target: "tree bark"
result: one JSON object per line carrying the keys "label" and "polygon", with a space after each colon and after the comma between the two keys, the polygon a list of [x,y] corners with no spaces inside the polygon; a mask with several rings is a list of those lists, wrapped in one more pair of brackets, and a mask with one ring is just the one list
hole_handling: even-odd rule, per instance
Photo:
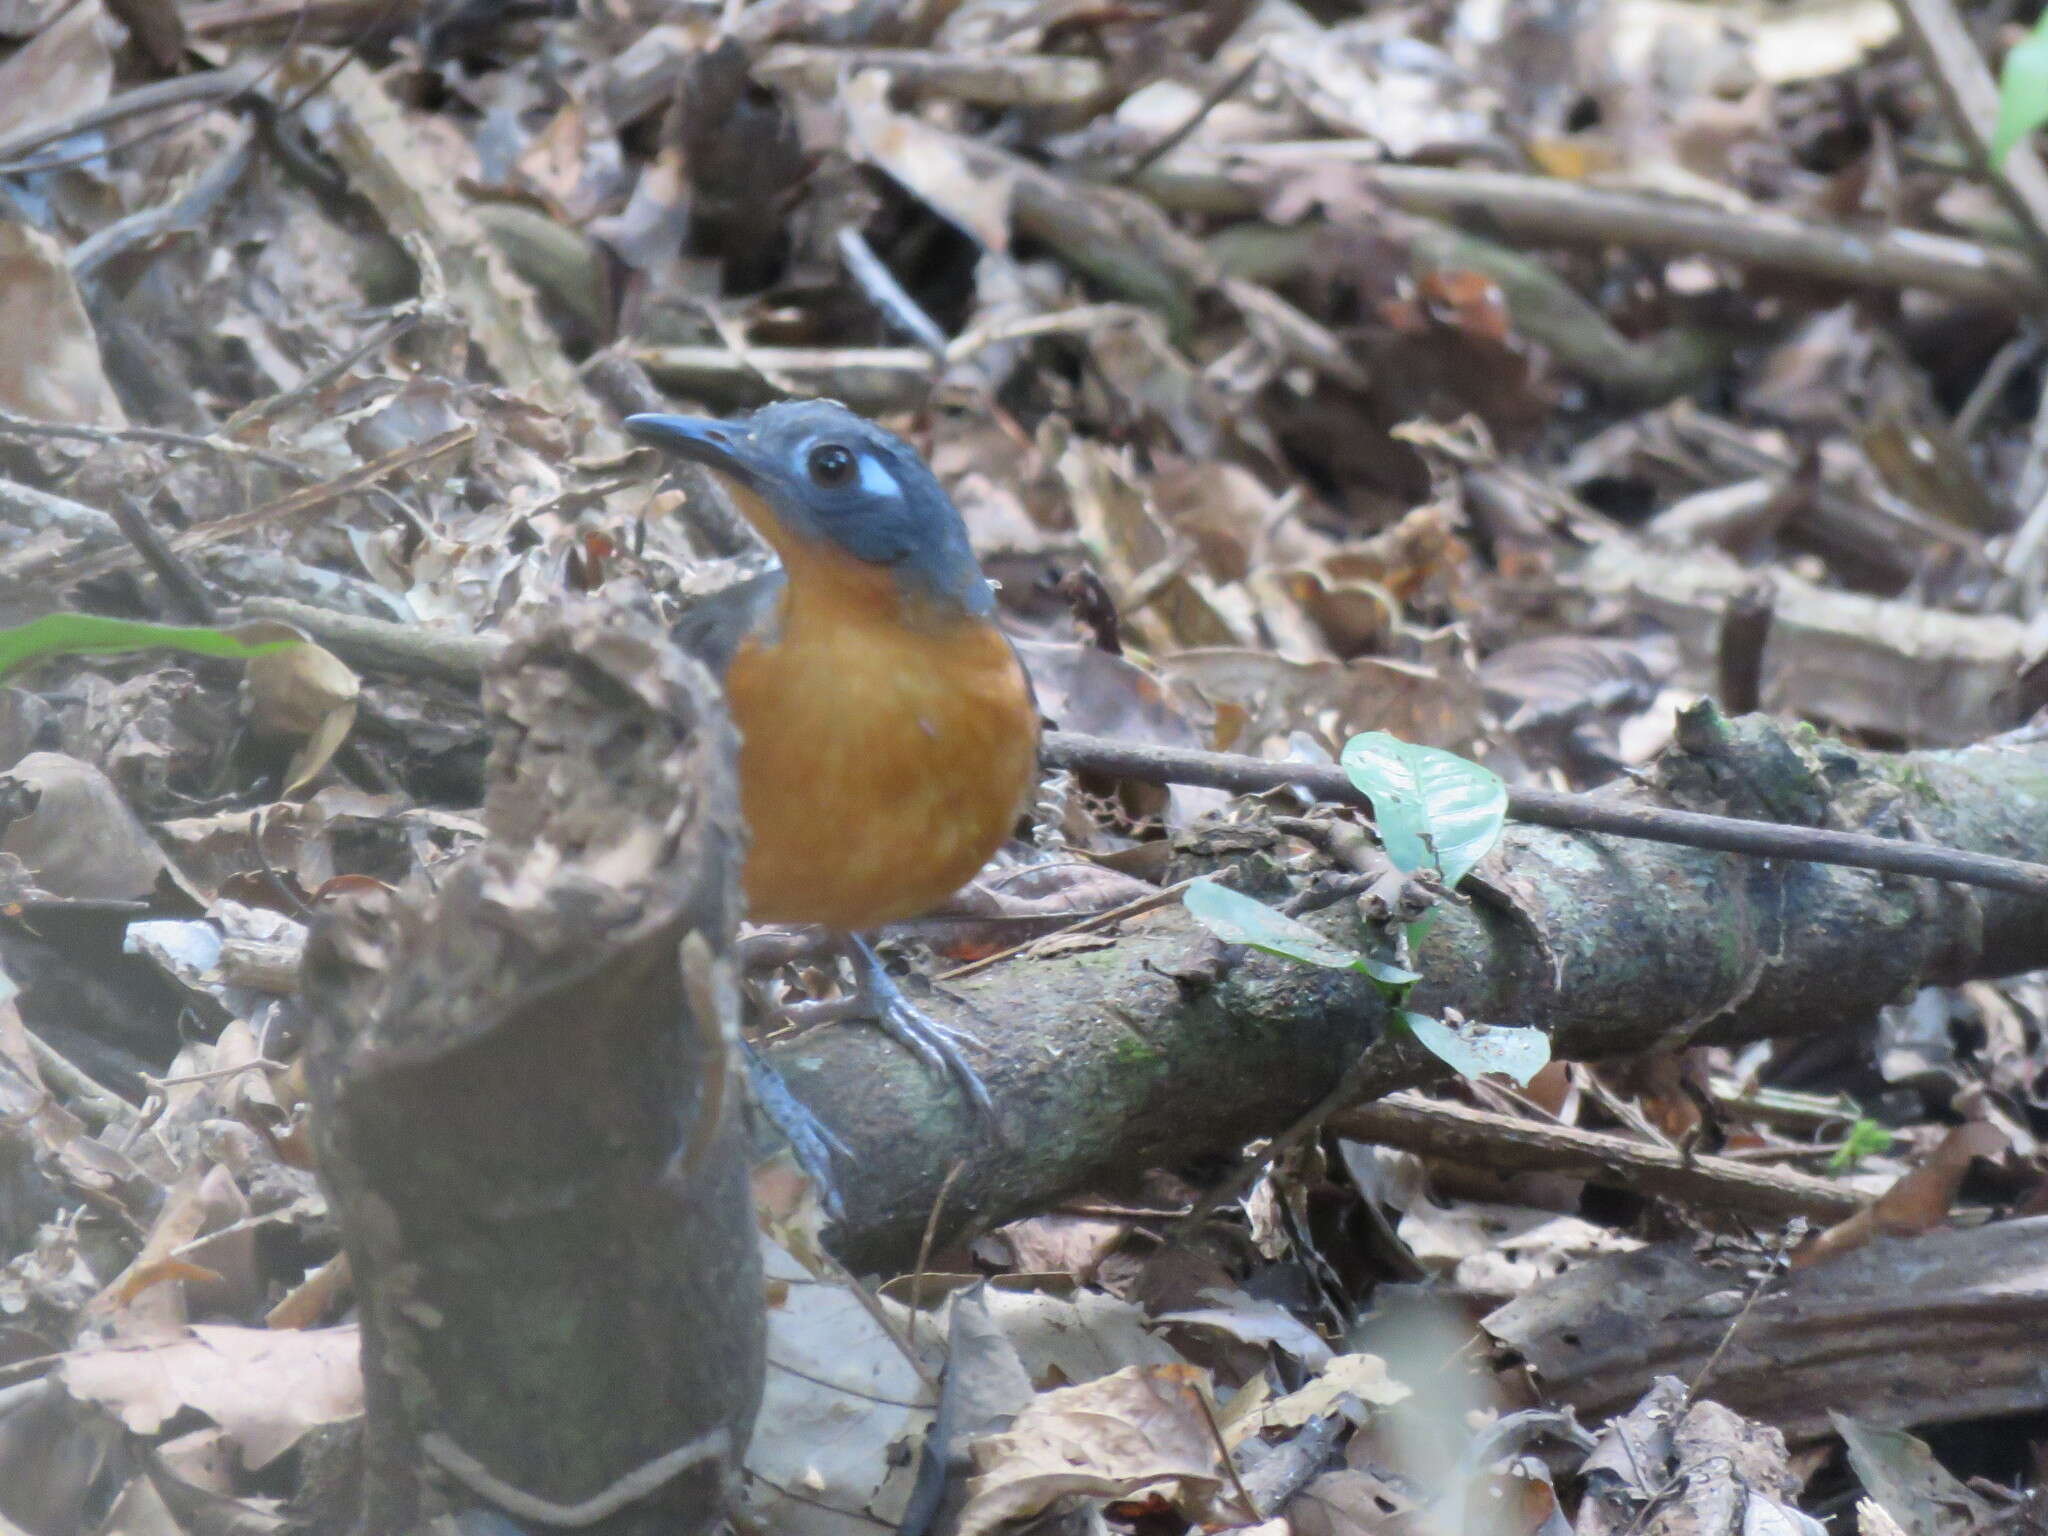
{"label": "tree bark", "polygon": [[[1220,945],[1174,904],[1132,920],[1105,948],[1048,947],[935,988],[923,1006],[979,1043],[973,1053],[995,1097],[1002,1135],[994,1139],[957,1093],[871,1028],[833,1026],[774,1049],[773,1064],[853,1152],[838,1248],[856,1266],[900,1271],[911,1259],[950,1169],[962,1163],[938,1227],[949,1236],[1041,1209],[1078,1189],[1118,1185],[1148,1168],[1214,1164],[1297,1120],[1346,1079],[1380,1092],[1432,1076],[1437,1068],[1385,1031],[1385,1004],[1366,979]],[[1548,1031],[1555,1055],[1586,1059],[1683,1045],[1859,1027],[1917,987],[2048,966],[2048,903],[2028,897],[1853,869],[1737,856],[1540,826],[1511,825],[1495,852],[1440,911],[1416,958],[1425,978],[1409,1006]],[[1863,752],[1756,716],[1733,722],[1698,713],[1650,786],[1620,790],[1615,798],[1927,841],[2021,859],[2048,853],[2048,745],[2019,742],[1904,755]],[[1172,877],[1234,868],[1239,888],[1276,904],[1302,887],[1281,861],[1288,841],[1255,816],[1241,825],[1197,832],[1183,843]],[[1374,938],[1354,901],[1343,900],[1307,919],[1331,938],[1361,948]]]}
{"label": "tree bark", "polygon": [[763,1293],[740,1135],[725,1077],[738,994],[729,953],[738,914],[733,738],[708,675],[676,653],[652,621],[597,603],[572,608],[494,665],[485,688],[495,733],[481,851],[436,875],[434,889],[345,897],[314,931],[303,975],[316,1022],[310,1059],[321,1172],[341,1217],[361,1310],[368,1413],[361,1533],[412,1532],[438,1511],[492,1506],[519,1519],[615,1535],[701,1531],[715,1524],[757,1406],[763,1366]]}

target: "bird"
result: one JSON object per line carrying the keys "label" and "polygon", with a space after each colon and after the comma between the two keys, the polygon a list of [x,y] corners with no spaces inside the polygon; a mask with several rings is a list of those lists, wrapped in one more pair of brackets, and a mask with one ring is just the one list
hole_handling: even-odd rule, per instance
{"label": "bird", "polygon": [[969,882],[1011,834],[1037,783],[1039,718],[1034,692],[1016,650],[995,620],[996,592],[981,570],[959,511],[915,448],[893,433],[830,400],[780,401],[733,420],[650,413],[626,418],[630,436],[714,471],[778,564],[690,606],[674,629],[676,641],[720,676],[740,740],[737,768],[748,842],[740,877],[750,922],[821,925],[841,937],[858,985],[847,1012],[865,1014],[933,1070],[954,1077],[982,1113],[995,1117],[987,1088],[960,1051],[961,1035],[920,1011],[881,964],[865,934],[930,910]]}

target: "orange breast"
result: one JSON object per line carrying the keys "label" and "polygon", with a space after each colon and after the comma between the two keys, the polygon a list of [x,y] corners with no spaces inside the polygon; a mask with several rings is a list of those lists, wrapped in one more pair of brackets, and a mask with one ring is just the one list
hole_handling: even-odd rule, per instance
{"label": "orange breast", "polygon": [[1035,781],[1037,721],[1021,666],[995,626],[961,616],[907,609],[892,574],[835,552],[783,549],[789,581],[778,633],[743,646],[727,673],[727,694],[739,730],[742,801],[751,839],[743,874],[750,918],[766,922],[812,922],[856,931],[913,916],[936,905],[970,880],[1008,835]]}

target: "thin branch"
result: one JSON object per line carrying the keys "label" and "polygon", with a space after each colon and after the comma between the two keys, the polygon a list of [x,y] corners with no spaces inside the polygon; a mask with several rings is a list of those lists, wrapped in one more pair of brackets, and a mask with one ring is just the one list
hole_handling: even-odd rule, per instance
{"label": "thin branch", "polygon": [[1998,90],[1977,44],[1951,0],[1893,0],[1899,16],[1976,173],[1985,181],[2012,217],[2038,274],[2048,280],[2048,172],[2029,143],[2016,144],[2002,168],[1993,164],[1989,147],[1998,109]]}
{"label": "thin branch", "polygon": [[1171,209],[1248,217],[1258,212],[1263,188],[1288,175],[1354,167],[1362,185],[1403,211],[1456,222],[1477,213],[1515,242],[1579,247],[1619,244],[1647,251],[1708,256],[1751,269],[1778,270],[1864,288],[1919,288],[2010,312],[2032,310],[2048,299],[2048,280],[2022,254],[2000,247],[1911,229],[1887,230],[1808,221],[1762,207],[1735,210],[1703,201],[1600,188],[1537,176],[1414,165],[1372,165],[1366,157],[1378,148],[1352,140],[1243,146],[1225,153],[1184,151],[1149,169],[1138,183],[1154,200]]}
{"label": "thin branch", "polygon": [[1563,1173],[1592,1183],[1777,1222],[1798,1214],[1832,1224],[1870,1205],[1870,1197],[1845,1184],[1794,1171],[1763,1169],[1720,1156],[1697,1155],[1637,1138],[1521,1119],[1402,1092],[1376,1102],[1345,1109],[1330,1118],[1328,1128],[1353,1139],[1496,1170]]}
{"label": "thin branch", "polygon": [[1121,183],[1135,178],[1184,142],[1195,132],[1214,110],[1246,84],[1264,61],[1265,53],[1255,49],[1244,62],[1212,87],[1183,121],[1138,155],[1114,178]]}
{"label": "thin branch", "polygon": [[849,223],[838,230],[836,243],[847,270],[889,324],[941,358],[948,350],[948,338],[933,318],[919,305],[876,253],[857,227]]}
{"label": "thin branch", "polygon": [[[1765,858],[1779,858],[1921,876],[2048,899],[2048,865],[1874,836],[1644,806],[1592,796],[1528,788],[1509,790],[1509,815],[1518,821]],[[1369,798],[1337,767],[1276,762],[1229,754],[1167,749],[1055,731],[1044,738],[1043,757],[1048,766],[1100,772],[1154,783],[1180,783],[1254,794],[1296,786],[1323,800],[1370,807]]]}
{"label": "thin branch", "polygon": [[[232,98],[251,88],[265,73],[260,69],[240,67],[176,77],[125,91],[57,122],[35,125],[0,138],[0,174],[12,176],[44,167],[22,159],[41,147],[161,109],[199,103],[211,104]],[[92,156],[111,153],[124,146],[110,146]]]}

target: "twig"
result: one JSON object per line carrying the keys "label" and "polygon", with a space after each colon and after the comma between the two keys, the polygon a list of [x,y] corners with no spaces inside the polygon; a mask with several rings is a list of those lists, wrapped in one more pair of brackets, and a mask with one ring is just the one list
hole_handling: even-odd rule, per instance
{"label": "twig", "polygon": [[359,39],[367,29],[359,13],[381,11],[382,5],[358,0],[253,0],[208,0],[183,10],[188,33],[197,37],[214,37],[278,26],[324,26],[345,21],[351,22],[350,35]]}
{"label": "twig", "polygon": [[1031,949],[1048,939],[1066,937],[1112,925],[1119,921],[1172,904],[1196,881],[1189,879],[1109,909],[1089,915],[973,961],[967,962],[932,978],[935,983],[956,980],[990,967]]}
{"label": "twig", "polygon": [[[35,162],[19,163],[40,147],[165,108],[202,103],[210,104],[229,99],[254,86],[263,76],[262,70],[246,67],[198,73],[157,82],[124,91],[101,103],[53,123],[40,124],[0,137],[0,175],[15,176],[38,168]],[[122,145],[96,151],[93,158],[116,152]]]}
{"label": "twig", "polygon": [[940,357],[945,357],[949,345],[944,331],[904,288],[855,225],[849,224],[839,229],[835,242],[848,270],[869,300],[892,326]]}
{"label": "twig", "polygon": [[258,463],[303,483],[315,480],[318,473],[286,457],[216,435],[199,435],[161,428],[138,426],[110,428],[28,419],[0,409],[0,435],[85,441],[99,444],[136,443],[201,450]]}
{"label": "twig", "polygon": [[414,676],[421,676],[475,686],[486,668],[505,648],[499,637],[463,635],[342,613],[289,599],[264,597],[245,600],[239,611],[248,617],[277,619],[290,624],[360,664]]}
{"label": "twig", "polygon": [[1771,1255],[1771,1263],[1759,1272],[1741,1308],[1722,1333],[1714,1349],[1686,1389],[1685,1397],[1688,1403],[1697,1401],[1738,1332],[1753,1312],[1772,1280],[1783,1274],[1790,1249],[1797,1237],[1803,1234],[1804,1223],[1795,1219],[1794,1229],[1782,1235],[1777,1251]]}
{"label": "twig", "polygon": [[1950,0],[1894,0],[1894,5],[1977,175],[1986,182],[2013,218],[2040,280],[2048,280],[2048,172],[2029,143],[2015,145],[2002,168],[1993,166],[1989,143],[1998,112],[1998,89],[1976,43]]}
{"label": "twig", "polygon": [[967,1168],[967,1159],[961,1158],[953,1163],[934,1197],[930,1213],[920,1239],[916,1261],[913,1271],[906,1325],[906,1333],[914,1345],[916,1337],[916,1326],[923,1290],[923,1284],[944,1207],[952,1188]]}
{"label": "twig", "polygon": [[1181,144],[1198,129],[1214,110],[1246,84],[1265,60],[1264,51],[1254,50],[1244,62],[1209,90],[1184,120],[1133,159],[1114,179],[1119,182],[1127,182],[1134,179]]}
{"label": "twig", "polygon": [[1362,185],[1403,211],[1456,221],[1476,212],[1518,243],[1578,246],[1620,244],[1647,251],[1710,256],[1748,268],[1778,270],[1870,289],[1920,288],[2005,311],[2037,309],[2048,297],[2048,280],[2022,255],[1993,246],[1914,230],[1874,230],[1811,222],[1762,208],[1733,211],[1709,203],[1599,188],[1534,176],[1411,165],[1373,166],[1378,147],[1348,140],[1244,146],[1225,155],[1185,153],[1151,168],[1140,181],[1148,193],[1170,209],[1249,216],[1258,210],[1261,187],[1288,173],[1355,164]]}
{"label": "twig", "polygon": [[1229,1479],[1245,1510],[1253,1522],[1261,1522],[1264,1517],[1260,1504],[1252,1495],[1241,1479],[1233,1455],[1202,1384],[1198,1382],[1192,1385],[1193,1393]]}
{"label": "twig", "polygon": [[137,1123],[137,1109],[93,1079],[34,1032],[24,1029],[31,1054],[46,1085],[71,1099],[104,1127],[130,1128]]}
{"label": "twig", "polygon": [[217,610],[205,583],[163,540],[138,502],[125,496],[115,503],[112,515],[136,551],[159,579],[171,608],[187,623],[209,625],[216,623]]}
{"label": "twig", "polygon": [[1005,342],[1052,334],[1088,334],[1108,325],[1135,323],[1145,318],[1147,312],[1138,306],[1121,303],[1102,303],[1075,306],[1069,309],[996,321],[963,333],[949,344],[945,353],[945,362],[957,362],[985,348]]}
{"label": "twig", "polygon": [[[262,507],[231,514],[185,530],[168,541],[171,548],[181,553],[210,545],[272,523],[298,518],[352,495],[372,492],[380,481],[396,473],[425,466],[471,444],[477,428],[465,424],[420,443],[405,445],[328,481],[304,487]],[[55,574],[66,586],[125,567],[137,558],[131,549],[121,548],[74,560]]]}
{"label": "twig", "polygon": [[[1732,818],[1523,787],[1509,791],[1509,815],[1518,821],[1716,851],[1920,876],[2048,899],[2048,865],[1884,837]],[[1253,794],[1296,786],[1323,800],[1369,807],[1370,801],[1338,767],[1277,762],[1231,754],[1169,749],[1054,731],[1042,743],[1042,760],[1048,768],[1090,769],[1147,782],[1188,784]],[[474,680],[503,643],[490,637],[448,636],[276,599],[260,599],[243,605],[249,614],[281,618],[373,665],[407,666],[459,681]]]}
{"label": "twig", "polygon": [[960,101],[995,107],[1081,108],[1100,97],[1109,84],[1108,70],[1096,59],[1048,54],[969,54],[893,48],[839,48],[780,43],[752,66],[757,80],[800,81],[819,94],[829,94],[841,80],[872,68],[888,72],[892,83],[914,92],[944,95]]}
{"label": "twig", "polygon": [[628,346],[625,354],[642,365],[657,382],[680,393],[722,403],[761,398],[763,378],[770,380],[772,392],[800,395],[830,395],[855,408],[873,413],[916,406],[927,394],[936,370],[932,356],[921,348],[809,348],[746,346],[744,357],[727,346],[685,345]]}
{"label": "twig", "polygon": [[1804,1216],[1833,1224],[1866,1207],[1871,1198],[1841,1183],[1791,1171],[1761,1169],[1726,1157],[1697,1155],[1624,1136],[1532,1121],[1402,1092],[1373,1103],[1354,1106],[1329,1117],[1328,1128],[1353,1139],[1487,1168],[1565,1173],[1598,1184],[1768,1220]]}
{"label": "twig", "polygon": [[[1524,822],[1757,857],[1778,858],[1928,877],[2048,899],[2048,865],[1876,836],[1702,814],[1519,786],[1509,790],[1509,816]],[[1251,794],[1298,786],[1320,799],[1369,807],[1370,801],[1339,768],[1275,762],[1229,754],[1167,749],[1055,731],[1044,738],[1043,759],[1053,767],[1087,769],[1148,782],[1189,784]]]}
{"label": "twig", "polygon": [[140,209],[96,231],[72,250],[68,263],[74,279],[84,281],[121,253],[157,240],[177,229],[195,233],[212,209],[241,180],[253,160],[252,131],[241,126],[232,141],[190,185],[170,200]]}
{"label": "twig", "polygon": [[301,400],[312,398],[351,372],[361,361],[403,337],[419,324],[423,317],[418,304],[411,304],[388,318],[360,343],[306,376],[290,390],[267,396],[236,412],[221,427],[222,436],[231,439],[280,414]]}
{"label": "twig", "polygon": [[157,1079],[144,1073],[141,1079],[152,1093],[160,1093],[166,1088],[208,1083],[228,1079],[246,1072],[259,1070],[275,1074],[290,1072],[290,1063],[261,1058],[254,1058],[229,1066]]}
{"label": "twig", "polygon": [[1987,366],[1953,420],[1952,430],[1958,441],[1967,442],[1975,436],[1989,412],[2014,377],[2038,357],[2042,343],[2040,333],[2029,326],[2024,327],[2008,340]]}

